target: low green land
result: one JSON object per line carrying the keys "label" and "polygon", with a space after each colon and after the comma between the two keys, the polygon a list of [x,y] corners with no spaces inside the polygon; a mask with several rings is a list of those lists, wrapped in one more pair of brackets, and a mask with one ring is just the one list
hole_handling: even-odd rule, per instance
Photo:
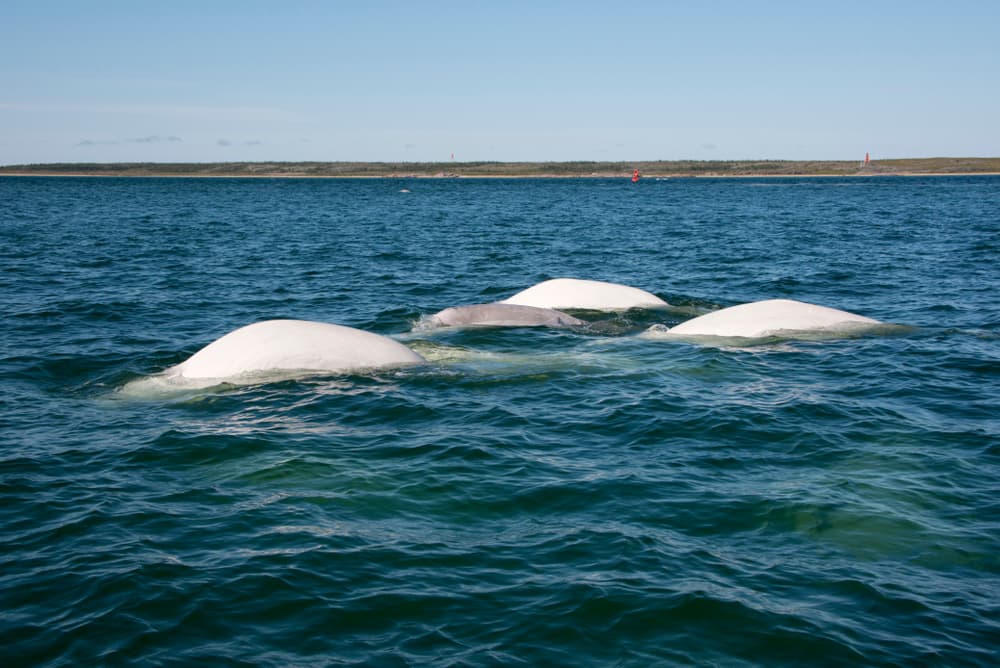
{"label": "low green land", "polygon": [[592,162],[588,161],[556,162],[443,162],[430,163],[402,162],[239,162],[217,163],[61,163],[0,166],[0,175],[239,177],[613,177],[629,176],[635,168],[645,177],[708,177],[918,175],[1000,173],[1000,158],[915,158],[905,159],[877,160],[862,168],[859,161],[795,161],[773,160]]}

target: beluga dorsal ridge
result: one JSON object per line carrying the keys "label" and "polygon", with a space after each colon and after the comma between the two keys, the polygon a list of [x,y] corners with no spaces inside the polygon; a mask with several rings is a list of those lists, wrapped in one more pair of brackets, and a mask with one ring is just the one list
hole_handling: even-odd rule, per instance
{"label": "beluga dorsal ridge", "polygon": [[394,339],[377,334],[335,324],[298,320],[270,320],[252,324],[232,331],[204,347],[185,361],[167,370],[165,375],[183,379],[231,379],[252,374],[283,371],[330,372],[344,372],[412,365],[424,362],[422,357]]}
{"label": "beluga dorsal ridge", "polygon": [[584,326],[585,322],[560,311],[553,309],[502,303],[488,303],[459,306],[447,308],[425,319],[424,325],[434,327],[469,327],[473,326],[502,327],[563,327]]}
{"label": "beluga dorsal ridge", "polygon": [[691,319],[667,330],[651,331],[649,336],[660,337],[703,337],[762,338],[773,336],[793,336],[798,333],[850,334],[886,324],[877,320],[838,309],[787,299],[773,299],[744,304],[726,308]]}
{"label": "beluga dorsal ridge", "polygon": [[648,309],[669,308],[669,304],[655,295],[642,289],[620,284],[599,281],[567,278],[558,278],[545,281],[524,290],[501,302],[507,304],[522,305],[556,309],[579,309],[608,311],[627,310],[633,308],[644,308]]}

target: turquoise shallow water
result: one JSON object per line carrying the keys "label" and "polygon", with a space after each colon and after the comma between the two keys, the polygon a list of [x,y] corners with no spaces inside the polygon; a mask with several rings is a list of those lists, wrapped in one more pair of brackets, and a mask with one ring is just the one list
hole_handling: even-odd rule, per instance
{"label": "turquoise shallow water", "polygon": [[[1000,177],[679,180],[251,180],[0,178],[0,385],[0,658],[4,665],[166,664],[345,665],[996,665],[1000,629]],[[234,328],[270,317],[337,322],[396,337],[432,360],[426,367],[167,393],[129,390]],[[595,324],[588,330],[489,329],[411,332],[420,317],[451,305],[499,300],[542,280],[560,275],[620,282],[652,291],[677,307],[666,312],[576,313]],[[776,297],[805,300],[912,327],[883,335],[726,348],[635,338],[648,325],[671,325],[718,307]]]}

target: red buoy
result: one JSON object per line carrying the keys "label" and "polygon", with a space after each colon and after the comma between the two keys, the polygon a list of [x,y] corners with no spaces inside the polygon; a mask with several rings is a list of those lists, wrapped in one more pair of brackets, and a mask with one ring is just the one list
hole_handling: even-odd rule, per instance
{"label": "red buoy", "polygon": [[634,183],[638,182],[640,178],[639,171],[638,169],[635,169],[632,176],[631,181]]}

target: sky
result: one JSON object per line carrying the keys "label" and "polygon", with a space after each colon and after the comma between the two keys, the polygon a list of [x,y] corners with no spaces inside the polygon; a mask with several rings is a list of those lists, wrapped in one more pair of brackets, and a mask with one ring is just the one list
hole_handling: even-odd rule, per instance
{"label": "sky", "polygon": [[933,157],[1000,157],[1000,0],[784,2],[718,1],[547,2],[493,1],[204,1],[0,0],[0,161],[2,165],[59,162],[386,161],[468,161],[830,159]]}

